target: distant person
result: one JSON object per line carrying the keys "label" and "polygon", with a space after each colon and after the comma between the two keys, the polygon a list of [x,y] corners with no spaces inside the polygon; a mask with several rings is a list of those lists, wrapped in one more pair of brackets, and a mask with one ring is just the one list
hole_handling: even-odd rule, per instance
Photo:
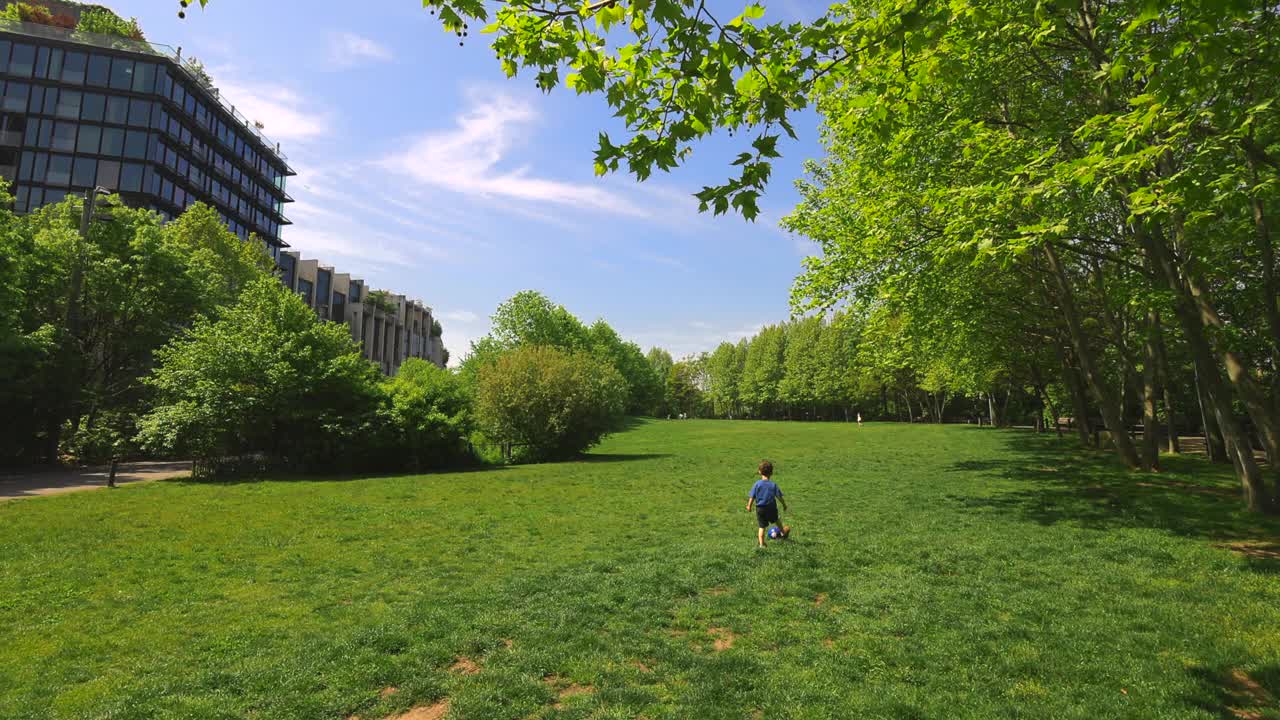
{"label": "distant person", "polygon": [[762,460],[758,467],[760,478],[751,489],[746,507],[748,511],[755,507],[758,526],[758,548],[765,547],[765,531],[772,524],[778,526],[780,530],[784,530],[779,518],[778,507],[779,502],[786,509],[785,499],[779,486],[772,481],[773,465],[769,460]]}
{"label": "distant person", "polygon": [[856,416],[857,426],[861,427],[863,423],[863,421],[860,411]]}

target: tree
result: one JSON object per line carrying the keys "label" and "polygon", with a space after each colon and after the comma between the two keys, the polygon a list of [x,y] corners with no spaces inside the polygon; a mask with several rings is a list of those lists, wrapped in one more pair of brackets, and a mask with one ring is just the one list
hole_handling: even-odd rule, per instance
{"label": "tree", "polygon": [[471,430],[470,397],[464,384],[458,375],[419,358],[409,358],[399,368],[396,375],[386,380],[384,386],[388,399],[388,410],[395,439],[394,444],[397,451],[408,455],[408,465],[415,470],[454,463],[466,457],[465,442]]}
{"label": "tree", "polygon": [[674,363],[669,370],[665,384],[665,404],[670,413],[698,417],[703,407],[703,394],[699,386],[699,377],[700,371],[696,359],[687,359]]}
{"label": "tree", "polygon": [[664,416],[673,413],[666,401],[666,383],[674,362],[672,356],[664,348],[652,347],[646,355],[646,360],[649,364],[655,377],[660,378],[662,390],[659,394],[652,409],[652,414],[656,416]]}
{"label": "tree", "polygon": [[477,423],[487,438],[513,448],[512,456],[526,460],[570,459],[598,443],[606,434],[618,428],[625,409],[626,393],[621,376],[609,365],[586,353],[571,353],[550,346],[526,345],[502,354],[495,362],[479,368],[474,411]]}
{"label": "tree", "polygon": [[614,329],[602,319],[592,324],[587,330],[588,339],[593,354],[616,369],[625,381],[627,390],[627,413],[637,415],[650,411],[662,392],[661,381],[637,344],[623,341]]}
{"label": "tree", "polygon": [[285,467],[308,470],[341,468],[352,454],[350,449],[376,430],[380,375],[374,365],[365,360],[343,326],[320,321],[303,300],[271,277],[254,279],[235,302],[216,319],[199,318],[188,334],[171,342],[156,353],[157,366],[146,382],[158,393],[156,406],[142,419],[139,440],[150,451],[188,454],[206,465],[224,458],[259,452]]}
{"label": "tree", "polygon": [[785,374],[786,331],[784,325],[770,325],[762,329],[750,342],[744,362],[739,394],[744,404],[758,417],[774,417],[780,407],[779,385]]}
{"label": "tree", "polygon": [[711,401],[713,413],[718,416],[732,418],[740,413],[740,404],[739,389],[746,352],[745,341],[735,344],[723,341],[709,357],[707,367],[709,378],[708,393]]}
{"label": "tree", "polygon": [[778,398],[789,408],[799,408],[808,410],[811,418],[816,419],[819,399],[819,381],[822,362],[819,350],[824,329],[824,319],[820,316],[812,316],[794,321],[789,325],[784,355],[784,373],[778,385]]}

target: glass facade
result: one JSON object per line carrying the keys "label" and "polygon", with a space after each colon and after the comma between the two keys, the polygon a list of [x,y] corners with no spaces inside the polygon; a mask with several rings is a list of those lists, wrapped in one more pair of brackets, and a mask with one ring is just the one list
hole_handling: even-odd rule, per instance
{"label": "glass facade", "polygon": [[278,258],[281,227],[289,222],[284,214],[286,177],[294,174],[280,154],[218,100],[216,91],[191,78],[170,58],[118,49],[78,46],[70,34],[65,41],[0,30],[0,174],[12,181],[16,210],[21,213],[61,200],[68,192],[82,193],[96,186],[120,192],[130,204],[151,208],[171,219],[199,200],[216,208],[232,231],[244,238],[256,232]]}

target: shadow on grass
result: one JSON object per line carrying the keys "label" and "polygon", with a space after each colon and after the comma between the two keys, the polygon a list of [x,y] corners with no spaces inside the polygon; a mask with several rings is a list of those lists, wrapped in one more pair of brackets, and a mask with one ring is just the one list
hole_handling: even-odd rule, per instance
{"label": "shadow on grass", "polygon": [[576,462],[599,463],[638,461],[660,459],[672,457],[673,455],[669,453],[630,453],[626,454],[612,453],[590,453],[581,456],[575,460]]}
{"label": "shadow on grass", "polygon": [[380,471],[359,473],[305,473],[297,471],[270,471],[241,475],[209,477],[207,476],[195,477],[190,476],[163,481],[179,484],[210,485],[237,485],[270,482],[274,483],[287,482],[315,482],[336,483],[369,480],[401,478],[409,476],[429,477],[433,475],[505,471],[519,466],[477,464],[421,470]]}
{"label": "shadow on grass", "polygon": [[1199,689],[1194,697],[1188,699],[1189,703],[1216,717],[1226,720],[1246,720],[1278,717],[1276,696],[1280,689],[1280,667],[1273,665],[1250,671],[1239,668],[1224,668],[1214,669],[1195,667],[1189,670]]}
{"label": "shadow on grass", "polygon": [[1280,518],[1245,512],[1240,488],[1230,467],[1194,457],[1162,456],[1162,473],[1142,473],[1127,471],[1112,454],[1078,448],[1072,441],[1020,431],[984,431],[999,432],[1009,452],[1004,459],[956,462],[946,469],[947,473],[996,477],[1007,483],[989,495],[949,495],[950,499],[966,508],[1010,513],[1041,524],[1069,522],[1096,529],[1123,528],[1158,528],[1178,535],[1215,541],[1246,556],[1251,566],[1262,572],[1280,573]]}

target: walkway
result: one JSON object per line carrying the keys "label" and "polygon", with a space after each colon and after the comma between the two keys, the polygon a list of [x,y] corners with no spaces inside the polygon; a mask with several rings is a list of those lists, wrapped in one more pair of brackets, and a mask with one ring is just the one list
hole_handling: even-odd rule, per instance
{"label": "walkway", "polygon": [[[15,475],[0,475],[0,501],[19,498],[57,494],[103,487],[107,485],[109,468],[103,467],[45,470]],[[191,467],[190,461],[152,461],[148,462],[121,463],[117,470],[116,481],[117,485],[150,480],[167,479],[189,475]]]}

